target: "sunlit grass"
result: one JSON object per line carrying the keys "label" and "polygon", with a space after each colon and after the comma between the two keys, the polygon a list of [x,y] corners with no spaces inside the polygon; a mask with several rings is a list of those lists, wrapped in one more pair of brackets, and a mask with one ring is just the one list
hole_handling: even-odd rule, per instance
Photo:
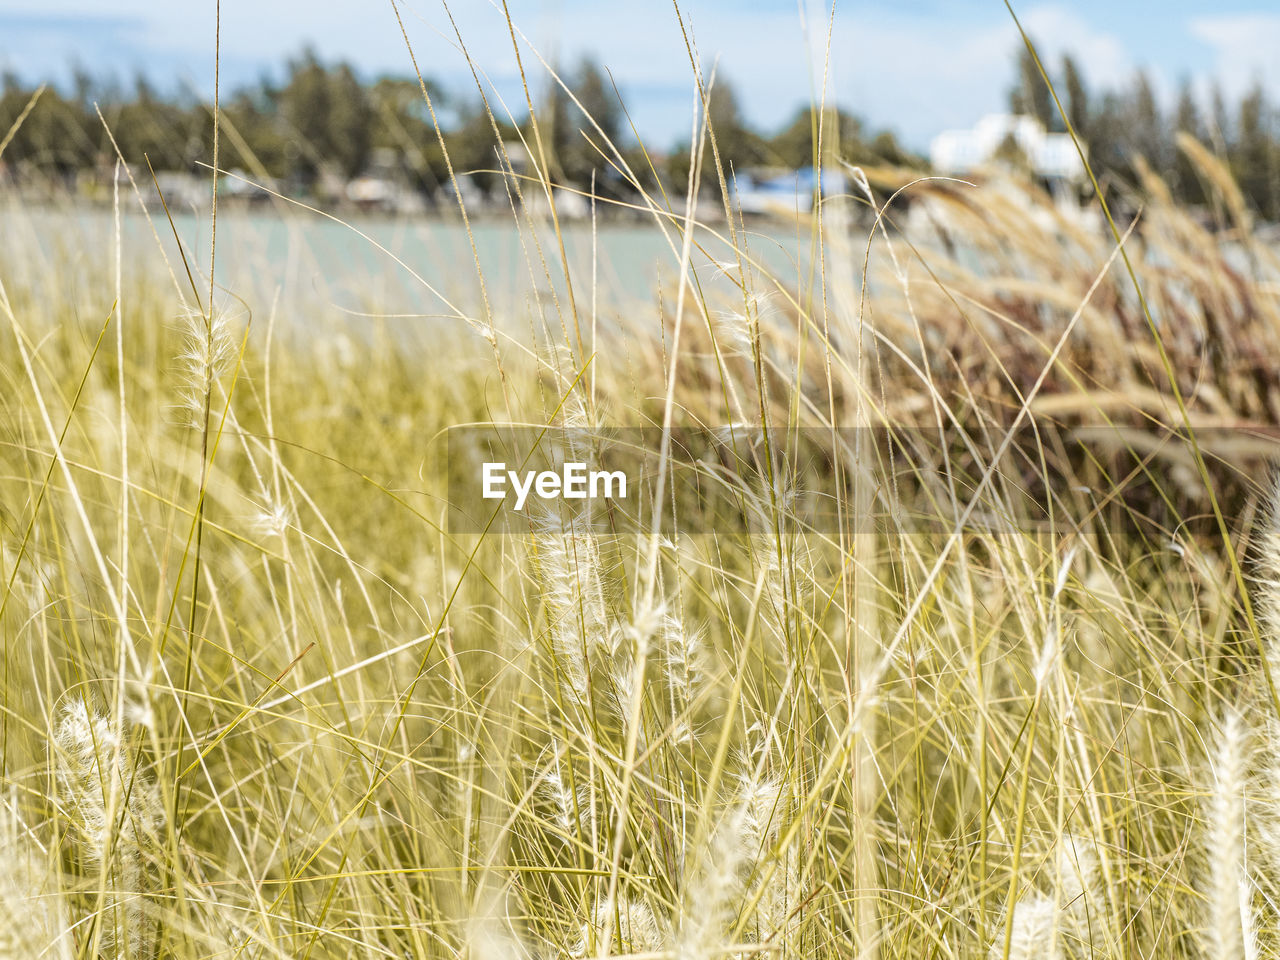
{"label": "sunlit grass", "polygon": [[[730,957],[1263,957],[1278,946],[1273,704],[1264,668],[1280,641],[1280,558],[1254,438],[1276,417],[1273,361],[1279,323],[1274,253],[1254,241],[1240,196],[1211,153],[1184,146],[1236,217],[1233,232],[1209,234],[1149,179],[1139,220],[1113,237],[1061,208],[1030,182],[915,183],[913,173],[879,170],[796,225],[812,264],[799,278],[769,272],[736,212],[695,224],[702,183],[730,184],[706,126],[691,147],[695,177],[684,198],[636,191],[677,278],[623,320],[596,314],[607,292],[566,253],[548,177],[507,178],[528,272],[547,286],[518,313],[494,306],[501,279],[481,270],[466,297],[437,264],[384,261],[444,323],[428,328],[334,310],[336,278],[280,290],[245,272],[210,280],[201,258],[179,256],[166,217],[155,214],[156,240],[68,250],[58,262],[15,232],[0,240],[0,704],[0,955],[18,957]],[[843,523],[810,530],[782,502],[749,533],[683,528],[670,536],[543,524],[531,536],[457,534],[447,526],[445,430],[488,420],[560,425],[755,425],[779,464],[796,429],[829,436]],[[938,431],[953,471],[921,461],[911,484],[887,485],[883,447],[843,443],[910,427]],[[1075,427],[1123,427],[1120,446],[1071,446]],[[1023,493],[1044,486],[1056,523],[1035,524]],[[1158,425],[1198,431],[1205,468]],[[1230,558],[1257,575],[1251,614]],[[868,535],[856,519],[871,510],[890,519]],[[1214,523],[1204,481],[1212,482],[1226,530]],[[602,162],[626,162],[601,140]]]}

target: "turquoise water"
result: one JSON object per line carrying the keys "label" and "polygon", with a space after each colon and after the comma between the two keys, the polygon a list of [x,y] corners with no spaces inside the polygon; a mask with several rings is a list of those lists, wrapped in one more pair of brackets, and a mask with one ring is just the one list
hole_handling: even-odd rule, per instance
{"label": "turquoise water", "polygon": [[[216,272],[219,283],[260,315],[274,304],[304,326],[320,314],[358,326],[376,315],[403,325],[435,318],[481,317],[486,296],[496,321],[527,325],[530,316],[564,307],[568,292],[560,251],[551,227],[495,218],[472,221],[470,237],[459,219],[356,217],[343,222],[291,207],[244,209],[224,207],[218,217]],[[568,269],[579,314],[599,317],[657,309],[660,297],[669,308],[678,287],[681,238],[674,226],[664,232],[652,221],[575,222],[562,225]],[[32,207],[11,203],[0,206],[8,268],[13,271],[16,250],[32,272],[51,267],[63,274],[111,273],[116,242],[112,211],[101,207]],[[172,272],[180,286],[189,286],[170,225],[161,211],[152,211],[150,220],[136,208],[122,212],[120,233],[126,275]],[[789,288],[807,285],[810,243],[806,225],[774,222],[750,228],[745,247],[760,266],[755,283],[766,287],[765,272]],[[695,229],[694,277],[732,292],[732,284],[715,264],[733,258],[732,246],[715,234],[726,226]],[[209,216],[177,213],[173,221],[199,288],[208,288]]]}

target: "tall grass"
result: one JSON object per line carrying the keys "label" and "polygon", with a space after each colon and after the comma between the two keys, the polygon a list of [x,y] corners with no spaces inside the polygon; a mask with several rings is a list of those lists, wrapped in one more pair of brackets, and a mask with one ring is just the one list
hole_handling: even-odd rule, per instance
{"label": "tall grass", "polygon": [[[1030,182],[910,183],[896,171],[851,171],[854,191],[798,221],[810,268],[785,277],[767,270],[754,229],[735,215],[696,221],[702,191],[733,181],[699,113],[687,196],[638,195],[676,279],[624,314],[570,254],[547,177],[508,178],[512,218],[541,297],[504,311],[493,274],[466,282],[388,258],[386,271],[411,276],[420,313],[448,316],[423,329],[335,310],[336,289],[243,273],[211,279],[178,254],[161,219],[153,245],[116,230],[104,246],[67,240],[55,256],[15,228],[0,245],[0,635],[3,639],[0,951],[11,957],[970,957],[1255,957],[1279,951],[1275,785],[1253,765],[1274,752],[1275,712],[1263,665],[1279,644],[1275,498],[1261,482],[1280,322],[1274,254],[1255,239],[1237,191],[1210,152],[1184,145],[1235,219],[1206,230],[1150,177],[1133,195],[1142,212],[1122,236],[1133,276],[1123,270],[1115,237],[1078,222]],[[605,425],[750,424],[781,465],[799,428],[828,439],[842,522],[815,531],[780,496],[750,533],[695,528],[643,535],[544,520],[528,536],[452,534],[446,521],[443,431],[492,419],[572,426],[584,436]],[[944,439],[901,485],[887,484],[880,436],[909,425]],[[1206,469],[1159,425],[1199,435]],[[1071,446],[1081,429],[1103,425],[1112,445]],[[294,237],[289,264],[306,258],[298,219],[281,203]],[[1050,506],[1055,523],[1034,524],[1026,491]],[[602,158],[628,174],[622,152],[601,141]],[[1208,480],[1227,524],[1209,524]],[[869,534],[858,519],[871,509],[888,518]],[[9,199],[9,222],[38,223]],[[364,314],[400,311],[371,297]],[[1254,577],[1243,593],[1232,560]]]}

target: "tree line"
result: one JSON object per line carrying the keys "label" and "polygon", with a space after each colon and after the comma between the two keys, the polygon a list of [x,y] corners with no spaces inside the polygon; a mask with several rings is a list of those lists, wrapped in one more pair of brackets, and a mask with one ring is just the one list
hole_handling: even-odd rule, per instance
{"label": "tree line", "polygon": [[[565,82],[534,98],[533,117],[508,118],[489,110],[479,94],[463,95],[415,77],[383,76],[367,81],[347,62],[327,63],[308,50],[289,60],[282,81],[266,77],[222,97],[221,165],[271,179],[293,194],[314,193],[325,175],[346,180],[372,171],[392,175],[429,195],[438,195],[450,184],[449,163],[482,190],[498,191],[504,161],[497,146],[524,138],[555,182],[608,197],[630,193],[622,167],[648,187],[683,192],[691,165],[687,142],[659,152],[640,146],[612,78],[588,57],[563,74]],[[1105,188],[1136,182],[1140,158],[1165,180],[1176,199],[1195,206],[1211,200],[1212,189],[1176,144],[1182,132],[1207,145],[1225,160],[1249,203],[1265,218],[1280,221],[1280,122],[1260,83],[1233,105],[1214,87],[1203,104],[1186,80],[1173,107],[1162,106],[1148,74],[1140,70],[1120,89],[1091,90],[1077,62],[1069,54],[1049,73],[1059,97],[1056,103],[1035,59],[1023,48],[1008,99],[1011,112],[1035,117],[1050,131],[1065,131],[1066,119],[1088,147],[1090,160]],[[6,148],[2,162],[12,175],[70,179],[80,171],[108,169],[116,159],[116,145],[127,161],[162,171],[192,171],[211,158],[214,119],[207,99],[186,88],[161,93],[143,76],[127,89],[77,70],[67,86],[47,89]],[[707,105],[718,155],[727,173],[758,167],[798,169],[815,163],[818,130],[837,156],[855,164],[922,167],[925,163],[885,131],[872,131],[845,109],[803,107],[780,130],[764,133],[748,123],[733,87],[721,77],[709,92]],[[0,137],[10,130],[31,100],[34,88],[10,73],[0,78]],[[705,187],[714,194],[718,186],[707,153]]]}
{"label": "tree line", "polygon": [[1193,137],[1223,159],[1248,203],[1265,219],[1280,222],[1280,115],[1258,80],[1239,101],[1231,104],[1216,84],[1210,86],[1206,97],[1199,97],[1189,77],[1181,81],[1174,104],[1162,106],[1149,73],[1139,68],[1125,85],[1112,89],[1091,89],[1078,63],[1068,54],[1049,73],[1057,101],[1031,52],[1023,48],[1018,55],[1016,80],[1009,92],[1009,106],[1012,113],[1033,116],[1054,133],[1067,130],[1063,115],[1088,149],[1088,157],[1104,188],[1132,184],[1140,178],[1140,162],[1162,178],[1177,201],[1196,206],[1213,202],[1213,187],[1178,145],[1179,133]]}
{"label": "tree line", "polygon": [[[553,84],[549,94],[534,97],[537,138],[529,115],[513,120],[490,110],[478,94],[460,95],[417,77],[381,76],[366,82],[349,63],[326,63],[309,50],[289,60],[282,82],[266,77],[221,97],[220,166],[270,178],[292,193],[312,193],[326,175],[346,180],[373,171],[397,176],[427,194],[437,193],[450,184],[449,164],[483,190],[496,190],[504,163],[497,145],[524,139],[555,182],[606,195],[629,193],[623,168],[645,184],[683,191],[689,173],[688,144],[659,152],[643,148],[633,133],[619,93],[608,74],[588,57],[563,74],[565,85]],[[116,160],[116,146],[128,163],[149,164],[157,171],[191,171],[211,158],[213,113],[207,100],[186,87],[162,94],[142,76],[128,90],[78,71],[65,89],[47,88],[6,149],[3,161],[13,175],[67,179],[84,170],[108,170]],[[890,164],[920,163],[887,132],[868,133],[858,119],[845,111],[801,109],[781,130],[765,135],[747,123],[733,88],[722,78],[709,91],[708,108],[719,156],[727,171],[761,166],[797,169],[815,162],[815,131],[821,123],[826,136],[838,136],[838,154],[854,162]],[[0,80],[0,136],[11,129],[30,101],[35,89],[10,73]],[[708,189],[716,190],[715,176],[706,177]]]}

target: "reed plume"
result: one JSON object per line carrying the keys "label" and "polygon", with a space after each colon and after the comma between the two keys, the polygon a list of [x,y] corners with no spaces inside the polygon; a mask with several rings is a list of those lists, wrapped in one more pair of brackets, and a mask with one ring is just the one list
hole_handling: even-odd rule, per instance
{"label": "reed plume", "polygon": [[1256,955],[1251,885],[1248,875],[1245,852],[1247,770],[1250,759],[1249,732],[1238,712],[1229,709],[1223,714],[1211,764],[1212,783],[1206,809],[1205,860],[1207,867],[1203,891],[1207,903],[1203,938],[1207,956],[1222,960],[1249,960]]}
{"label": "reed plume", "polygon": [[[1014,904],[1008,955],[1009,960],[1082,960],[1099,955],[1090,912],[1101,899],[1098,883],[1097,859],[1082,839],[1066,833],[1057,843],[1055,863],[1049,878],[1050,891],[1029,893]],[[1004,957],[1003,937],[997,937],[990,950],[991,958]]]}
{"label": "reed plume", "polygon": [[143,905],[146,888],[146,855],[161,822],[160,805],[152,783],[137,770],[135,759],[116,725],[78,697],[63,706],[54,735],[56,773],[62,809],[71,826],[79,860],[87,872],[98,873],[96,922],[91,926],[102,956],[140,958],[150,955]]}

